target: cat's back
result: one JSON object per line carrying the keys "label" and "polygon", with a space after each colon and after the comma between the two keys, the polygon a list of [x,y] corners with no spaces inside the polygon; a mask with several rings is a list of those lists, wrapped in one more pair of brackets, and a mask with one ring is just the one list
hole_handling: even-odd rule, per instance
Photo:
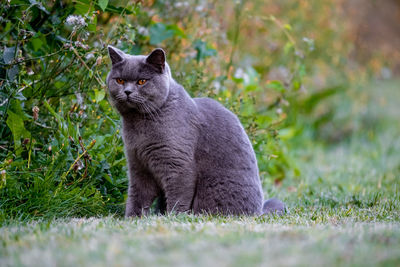
{"label": "cat's back", "polygon": [[197,106],[200,115],[200,119],[204,125],[205,124],[211,127],[214,123],[216,126],[223,127],[228,127],[239,126],[241,129],[241,125],[236,115],[234,114],[217,101],[213,99],[205,97],[199,98],[193,98],[193,99]]}
{"label": "cat's back", "polygon": [[197,164],[198,182],[198,189],[196,197],[194,200],[193,209],[195,213],[210,212],[221,212],[227,214],[260,214],[262,207],[262,190],[258,172],[257,161],[249,139],[236,115],[214,100],[206,98],[194,98],[199,114],[200,122],[198,143],[195,155]]}
{"label": "cat's back", "polygon": [[255,155],[249,139],[236,115],[215,100],[208,98],[193,98],[196,104],[198,109],[200,121],[200,128],[199,149],[200,151],[208,154],[209,163],[218,161],[219,164],[225,167],[234,168],[242,168],[251,169],[253,173],[258,173],[257,165]]}

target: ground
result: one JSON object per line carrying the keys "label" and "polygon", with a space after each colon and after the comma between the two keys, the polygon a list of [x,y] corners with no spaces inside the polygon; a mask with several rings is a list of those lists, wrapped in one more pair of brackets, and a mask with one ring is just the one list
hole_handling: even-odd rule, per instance
{"label": "ground", "polygon": [[373,83],[364,105],[360,109],[361,122],[366,119],[367,123],[377,119],[379,123],[365,133],[355,134],[349,140],[327,146],[306,144],[291,152],[293,157],[297,156],[301,173],[300,177],[290,177],[284,180],[280,187],[265,193],[281,197],[287,204],[289,213],[283,216],[245,217],[226,217],[185,215],[153,216],[137,219],[124,219],[113,216],[102,218],[78,218],[26,221],[7,221],[0,228],[0,266],[86,266],[90,265],[105,266],[150,266],[154,265],[179,266],[197,265],[208,266],[311,265],[400,266],[400,160],[399,93],[399,81]]}

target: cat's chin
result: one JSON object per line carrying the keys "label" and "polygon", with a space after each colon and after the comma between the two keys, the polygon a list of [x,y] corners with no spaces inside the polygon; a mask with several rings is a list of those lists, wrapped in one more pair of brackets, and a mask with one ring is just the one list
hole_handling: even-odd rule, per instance
{"label": "cat's chin", "polygon": [[125,102],[126,109],[127,108],[131,110],[131,111],[135,111],[141,113],[143,112],[141,105],[139,103],[132,100],[127,99]]}
{"label": "cat's chin", "polygon": [[126,106],[130,107],[131,108],[136,108],[138,106],[137,103],[131,100],[127,99],[125,102]]}

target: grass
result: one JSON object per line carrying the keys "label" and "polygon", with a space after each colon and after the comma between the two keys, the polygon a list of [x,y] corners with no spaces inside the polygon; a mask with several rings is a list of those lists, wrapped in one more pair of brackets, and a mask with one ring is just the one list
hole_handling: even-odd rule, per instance
{"label": "grass", "polygon": [[[280,187],[267,186],[269,196],[277,195],[287,203],[290,213],[283,216],[247,217],[229,217],[184,215],[156,216],[129,220],[111,216],[99,218],[78,218],[26,221],[5,221],[0,228],[0,266],[71,266],[75,265],[120,266],[149,266],[153,265],[184,266],[190,265],[205,266],[312,265],[400,266],[400,152],[400,128],[397,121],[400,116],[398,81],[373,84],[367,98],[360,106],[354,117],[354,125],[361,125],[352,137],[340,143],[327,146],[312,142],[306,142],[289,153],[296,158],[302,175],[286,178]],[[376,120],[375,126],[368,128],[372,120]]]}
{"label": "grass", "polygon": [[289,219],[227,218],[183,216],[159,217],[151,217],[138,220],[123,220],[110,217],[102,218],[59,220],[48,222],[35,222],[22,225],[14,225],[2,229],[1,265],[60,266],[85,266],[89,265],[106,266],[150,266],[157,265],[180,266],[194,265],[199,266],[254,266],[262,264],[281,265],[353,265],[398,264],[400,260],[400,229],[398,223],[358,223],[350,222],[339,225],[330,223],[322,224],[314,224],[298,217],[304,223],[296,224],[298,213]]}

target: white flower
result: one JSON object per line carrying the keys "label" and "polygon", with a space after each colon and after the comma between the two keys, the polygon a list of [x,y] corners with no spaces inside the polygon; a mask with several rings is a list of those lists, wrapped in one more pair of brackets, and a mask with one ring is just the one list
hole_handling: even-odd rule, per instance
{"label": "white flower", "polygon": [[186,7],[190,6],[189,5],[189,3],[185,1],[183,2],[175,2],[174,5],[175,8]]}
{"label": "white flower", "polygon": [[218,81],[213,81],[212,85],[215,89],[216,93],[217,91],[218,93],[221,88],[221,83]]}
{"label": "white flower", "polygon": [[195,11],[198,12],[200,12],[204,10],[204,6],[203,5],[199,5],[195,7]]}
{"label": "white flower", "polygon": [[78,27],[83,27],[87,26],[87,24],[82,16],[78,15],[69,15],[66,20],[66,24],[71,26]]}
{"label": "white flower", "polygon": [[138,26],[137,29],[137,31],[140,35],[147,36],[149,35],[149,30],[147,28],[140,26]]}
{"label": "white flower", "polygon": [[75,41],[74,44],[77,48],[78,47],[85,49],[83,50],[88,50],[89,48],[89,46],[84,44],[83,43],[79,41]]}
{"label": "white flower", "polygon": [[239,79],[243,79],[244,83],[247,84],[250,82],[250,77],[242,68],[238,68],[235,72],[234,77]]}
{"label": "white flower", "polygon": [[85,58],[87,59],[85,60],[89,60],[95,57],[94,53],[90,52],[92,53],[88,53]]}

